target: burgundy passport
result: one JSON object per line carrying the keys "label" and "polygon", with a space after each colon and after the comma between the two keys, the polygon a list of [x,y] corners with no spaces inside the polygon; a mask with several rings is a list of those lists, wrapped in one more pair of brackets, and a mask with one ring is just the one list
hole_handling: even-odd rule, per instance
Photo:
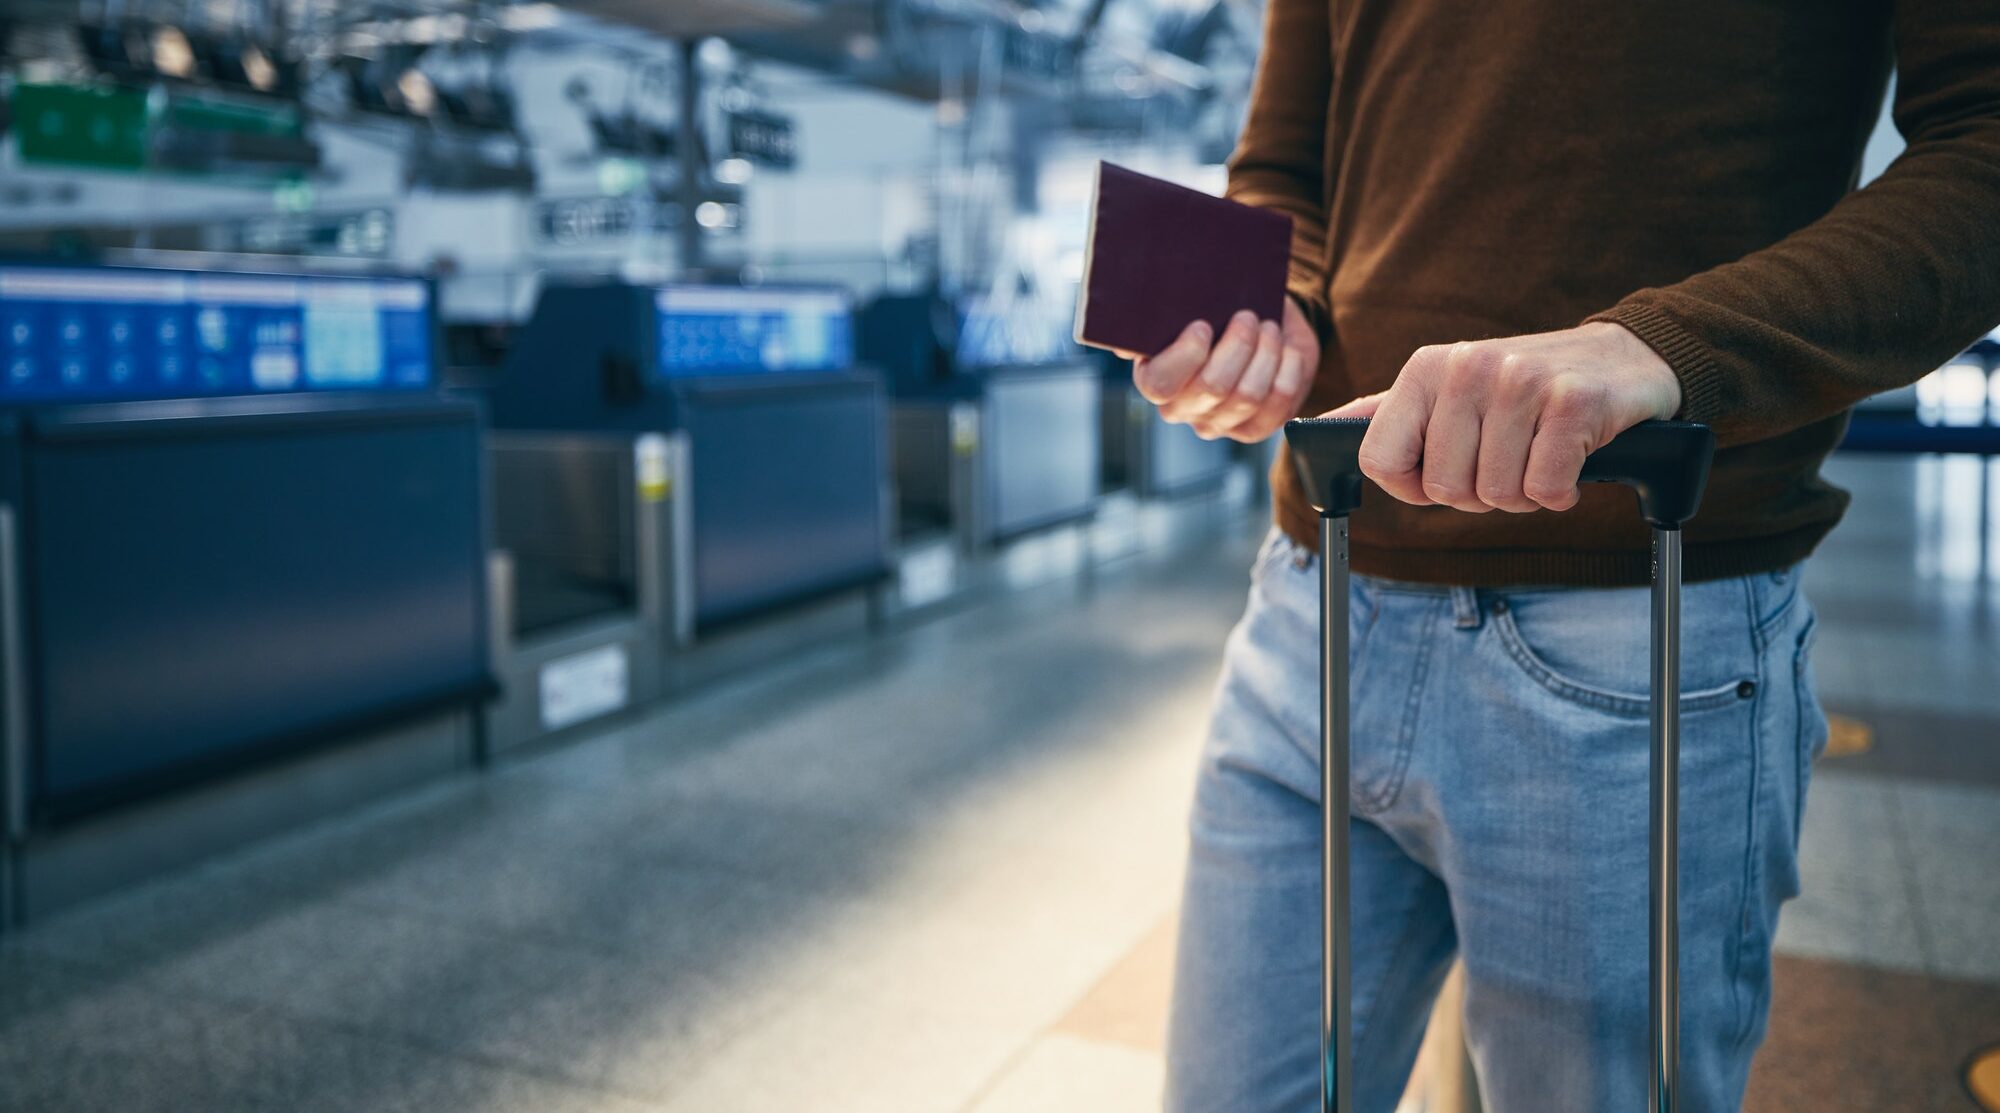
{"label": "burgundy passport", "polygon": [[1286,215],[1216,197],[1100,161],[1075,328],[1078,343],[1151,355],[1167,347],[1194,319],[1207,319],[1219,337],[1231,315],[1248,307],[1262,319],[1281,320],[1291,241],[1291,219]]}

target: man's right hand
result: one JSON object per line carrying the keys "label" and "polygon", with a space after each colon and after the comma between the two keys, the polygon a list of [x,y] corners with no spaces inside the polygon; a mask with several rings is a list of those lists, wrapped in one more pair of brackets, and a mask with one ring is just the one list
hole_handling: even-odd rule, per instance
{"label": "man's right hand", "polygon": [[1155,356],[1134,358],[1134,382],[1141,394],[1159,407],[1165,421],[1189,425],[1204,439],[1228,438],[1247,443],[1263,441],[1278,431],[1296,413],[1316,374],[1320,355],[1319,342],[1309,321],[1294,299],[1286,297],[1283,323],[1259,320],[1248,310],[1237,312],[1217,340],[1204,320],[1191,323],[1175,342]]}

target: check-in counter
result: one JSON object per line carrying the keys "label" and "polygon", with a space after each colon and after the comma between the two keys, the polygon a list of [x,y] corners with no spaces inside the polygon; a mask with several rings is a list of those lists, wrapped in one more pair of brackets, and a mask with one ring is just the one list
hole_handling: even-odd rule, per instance
{"label": "check-in counter", "polygon": [[420,279],[209,273],[146,268],[0,265],[0,670],[4,704],[7,909],[16,920],[471,763],[476,708],[491,693],[479,412],[434,393],[430,286]]}
{"label": "check-in counter", "polygon": [[948,530],[968,552],[1040,530],[1088,520],[1096,510],[1100,490],[1102,393],[1097,368],[1083,357],[1023,362],[992,346],[965,344],[966,315],[943,299],[927,295],[884,295],[868,305],[861,317],[861,350],[869,362],[883,368],[894,397],[893,440],[899,511],[906,534]]}
{"label": "check-in counter", "polygon": [[[494,426],[496,537],[509,582],[504,598],[513,660],[534,643],[627,622],[628,700],[642,696],[663,661],[747,620],[882,584],[891,571],[886,470],[886,406],[878,377],[853,365],[852,310],[842,291],[816,287],[649,286],[604,282],[547,285],[488,393]],[[613,656],[574,640],[565,649],[580,684],[599,693],[584,709],[611,709]],[[521,665],[538,671],[541,727],[557,729],[548,712],[547,659]]]}

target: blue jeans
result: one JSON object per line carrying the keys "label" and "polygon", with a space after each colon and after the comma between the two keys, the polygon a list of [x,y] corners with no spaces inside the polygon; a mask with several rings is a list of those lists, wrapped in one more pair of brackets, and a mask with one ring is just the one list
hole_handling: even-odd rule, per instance
{"label": "blue jeans", "polygon": [[[1390,1113],[1404,1089],[1438,988],[1454,955],[1467,967],[1466,1033],[1488,1113],[1598,1113],[1645,1108],[1648,1082],[1648,597],[1646,589],[1445,589],[1355,576],[1351,591],[1354,1098],[1357,1113]],[[1258,557],[1248,609],[1229,640],[1196,791],[1169,1044],[1168,1109],[1180,1113],[1306,1113],[1318,1107],[1318,568],[1311,555],[1275,533]],[[1810,763],[1827,736],[1807,671],[1813,616],[1793,570],[1686,586],[1683,595],[1681,845],[1681,1108],[1689,1113],[1738,1110],[1768,1011],[1773,933],[1781,904],[1797,893],[1796,840]]]}

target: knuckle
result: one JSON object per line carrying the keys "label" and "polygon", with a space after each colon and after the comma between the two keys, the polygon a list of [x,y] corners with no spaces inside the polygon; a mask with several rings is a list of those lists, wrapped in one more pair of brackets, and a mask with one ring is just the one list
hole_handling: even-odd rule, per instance
{"label": "knuckle", "polygon": [[1603,396],[1602,385],[1573,375],[1566,375],[1549,382],[1544,388],[1544,409],[1548,416],[1557,421],[1584,421],[1596,411]]}
{"label": "knuckle", "polygon": [[1520,353],[1507,353],[1499,359],[1495,369],[1495,382],[1502,395],[1513,400],[1520,400],[1542,387],[1545,376],[1540,365]]}
{"label": "knuckle", "polygon": [[1490,385],[1507,357],[1475,343],[1463,342],[1452,348],[1445,367],[1445,380],[1452,390],[1464,392],[1483,390]]}

